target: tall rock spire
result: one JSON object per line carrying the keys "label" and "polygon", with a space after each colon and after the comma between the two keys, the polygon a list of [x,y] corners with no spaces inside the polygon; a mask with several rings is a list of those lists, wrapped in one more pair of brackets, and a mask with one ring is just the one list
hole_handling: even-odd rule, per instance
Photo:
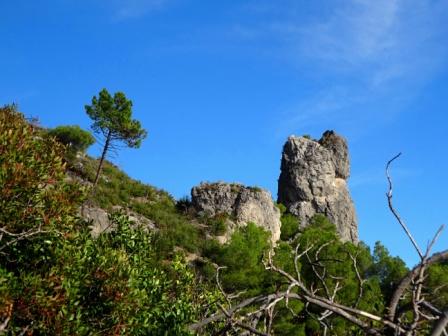
{"label": "tall rock spire", "polygon": [[283,148],[280,177],[278,183],[278,202],[286,206],[289,212],[299,217],[301,226],[306,226],[313,215],[320,213],[326,215],[330,221],[336,225],[340,238],[344,241],[351,241],[355,243],[358,241],[358,230],[356,214],[346,183],[350,173],[350,166],[347,142],[344,138],[331,131],[326,131],[318,142],[304,137],[290,136]]}

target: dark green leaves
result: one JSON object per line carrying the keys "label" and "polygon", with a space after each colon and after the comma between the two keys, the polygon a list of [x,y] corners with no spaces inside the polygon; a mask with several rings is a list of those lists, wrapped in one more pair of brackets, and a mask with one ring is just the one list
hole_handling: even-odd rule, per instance
{"label": "dark green leaves", "polygon": [[91,134],[91,133],[82,129],[76,125],[69,125],[67,126],[59,126],[55,128],[48,131],[48,135],[56,138],[60,142],[66,146],[68,150],[75,152],[82,152],[86,151],[88,147],[95,143],[95,138]]}
{"label": "dark green leaves", "polygon": [[124,93],[118,92],[112,96],[106,89],[100,90],[99,97],[93,96],[91,105],[85,105],[86,112],[93,121],[92,128],[96,133],[100,133],[107,138],[109,134],[112,140],[121,141],[125,142],[128,147],[137,148],[140,146],[142,140],[147,136],[147,132],[142,128],[140,122],[132,119],[132,101],[127,99]]}

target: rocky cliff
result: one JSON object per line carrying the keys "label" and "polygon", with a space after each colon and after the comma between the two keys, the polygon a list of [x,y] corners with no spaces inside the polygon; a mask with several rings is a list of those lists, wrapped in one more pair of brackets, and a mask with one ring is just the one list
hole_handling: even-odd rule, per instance
{"label": "rocky cliff", "polygon": [[306,226],[313,215],[320,212],[325,215],[337,226],[338,232],[342,240],[356,242],[358,241],[358,233],[357,220],[353,203],[348,191],[347,182],[350,172],[350,166],[348,148],[346,140],[332,131],[326,131],[319,141],[293,136],[289,137],[283,148],[280,177],[278,183],[278,202],[284,204],[291,213],[299,217],[302,226]]}
{"label": "rocky cliff", "polygon": [[281,225],[280,218],[280,212],[274,203],[271,195],[268,191],[255,187],[248,187],[238,184],[234,184],[218,182],[219,183],[202,183],[198,186],[194,187],[191,192],[193,206],[198,212],[212,217],[218,215],[225,214],[229,216],[229,229],[223,241],[227,240],[232,232],[237,228],[251,222],[271,232],[272,241],[275,242],[280,238],[280,229]]}

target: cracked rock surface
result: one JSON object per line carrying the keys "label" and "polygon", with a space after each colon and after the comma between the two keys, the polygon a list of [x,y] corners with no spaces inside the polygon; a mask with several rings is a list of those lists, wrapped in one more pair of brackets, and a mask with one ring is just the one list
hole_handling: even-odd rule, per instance
{"label": "cracked rock surface", "polygon": [[320,140],[312,140],[305,137],[290,136],[283,147],[281,166],[281,172],[278,183],[278,202],[286,206],[289,212],[299,217],[301,226],[306,226],[313,215],[320,213],[325,215],[336,225],[340,238],[344,241],[358,242],[358,225],[354,206],[347,187],[347,182],[350,172],[350,166],[348,148],[346,140],[332,131],[326,131]]}
{"label": "cracked rock surface", "polygon": [[263,189],[256,187],[247,187],[240,184],[232,183],[216,182],[218,183],[201,183],[199,186],[193,187],[191,193],[193,206],[198,212],[211,217],[218,215],[224,214],[229,216],[229,229],[226,233],[224,239],[221,239],[222,242],[227,241],[233,231],[238,227],[245,226],[248,222],[252,222],[266,230],[271,232],[271,240],[275,243],[280,237],[280,229],[281,225],[280,218],[280,212],[274,202],[270,193]]}

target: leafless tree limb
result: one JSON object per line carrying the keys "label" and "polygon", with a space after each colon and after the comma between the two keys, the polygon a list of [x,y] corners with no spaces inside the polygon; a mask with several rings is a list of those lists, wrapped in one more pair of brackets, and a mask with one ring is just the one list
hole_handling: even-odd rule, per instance
{"label": "leafless tree limb", "polygon": [[[420,268],[420,264],[412,269],[401,281],[394,292],[390,303],[388,309],[388,319],[392,321],[395,320],[396,313],[399,302],[405,291],[410,285],[412,281],[418,274]],[[426,262],[427,266],[443,262],[448,261],[448,250],[446,250],[441,252],[433,254],[430,258],[428,258]]]}
{"label": "leafless tree limb", "polygon": [[48,230],[44,230],[39,226],[38,228],[34,228],[23,232],[16,233],[10,232],[4,228],[0,227],[0,243],[3,239],[4,234],[5,235],[13,238],[5,243],[1,246],[0,247],[0,253],[4,253],[2,251],[9,246],[14,244],[22,240],[30,239],[37,235],[49,233],[55,233],[60,234],[58,231],[54,230],[50,231]]}
{"label": "leafless tree limb", "polygon": [[401,226],[412,243],[413,245],[420,257],[420,259],[423,259],[424,257],[423,253],[410,232],[407,226],[401,218],[399,214],[395,209],[392,203],[392,198],[393,188],[392,181],[391,177],[389,173],[390,166],[393,162],[394,161],[401,156],[401,153],[399,153],[386,163],[386,175],[389,185],[389,189],[386,195],[387,195],[388,202],[389,208]]}
{"label": "leafless tree limb", "polygon": [[406,333],[407,336],[416,335],[418,326],[422,316],[426,318],[421,311],[423,301],[425,301],[423,297],[423,286],[426,275],[427,266],[444,255],[437,254],[432,257],[430,257],[431,250],[444,228],[444,224],[440,227],[429,244],[424,255],[416,242],[408,228],[392,204],[392,190],[393,192],[392,180],[389,172],[390,164],[402,154],[400,153],[390,160],[389,160],[386,166],[386,174],[389,185],[387,196],[389,208],[398,222],[404,230],[417,252],[420,258],[420,262],[400,283],[392,297],[391,304],[390,302],[388,316],[391,321],[393,321],[397,318],[396,314],[396,310],[400,299],[407,288],[412,284],[411,296],[412,294],[412,301],[413,320]]}
{"label": "leafless tree limb", "polygon": [[446,335],[446,331],[445,328],[447,327],[448,323],[448,310],[447,310],[445,311],[444,311],[442,316],[436,323],[432,332],[431,336],[438,336],[442,335],[442,333]]}

